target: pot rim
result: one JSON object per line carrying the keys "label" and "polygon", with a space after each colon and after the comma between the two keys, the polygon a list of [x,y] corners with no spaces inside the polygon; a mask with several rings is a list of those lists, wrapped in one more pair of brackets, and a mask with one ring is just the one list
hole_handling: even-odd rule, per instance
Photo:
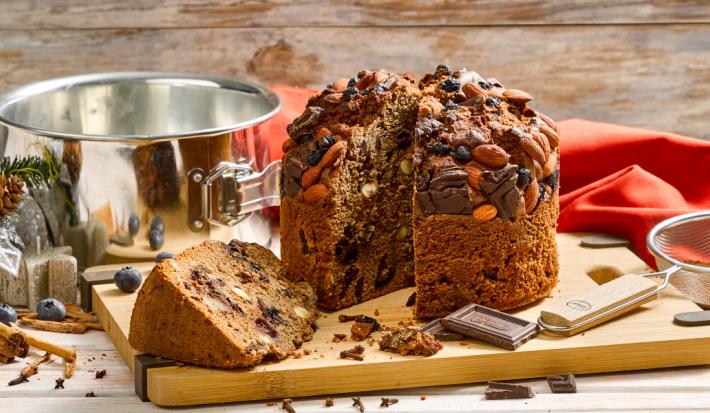
{"label": "pot rim", "polygon": [[[274,116],[281,108],[281,100],[277,94],[264,86],[247,81],[195,74],[172,72],[138,71],[129,71],[125,72],[105,72],[62,77],[25,84],[0,94],[0,123],[26,131],[36,135],[67,140],[76,140],[110,142],[154,141],[211,136],[241,130],[260,124]],[[24,124],[7,118],[5,114],[6,109],[17,102],[31,97],[56,91],[72,86],[96,85],[116,83],[125,81],[133,83],[160,83],[189,85],[225,89],[254,95],[262,99],[271,106],[270,110],[261,115],[245,121],[218,127],[181,132],[160,134],[104,135],[63,132]]]}

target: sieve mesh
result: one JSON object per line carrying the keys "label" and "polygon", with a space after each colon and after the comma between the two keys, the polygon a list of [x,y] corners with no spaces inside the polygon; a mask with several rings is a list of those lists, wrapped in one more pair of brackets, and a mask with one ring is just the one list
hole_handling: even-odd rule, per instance
{"label": "sieve mesh", "polygon": [[649,235],[648,244],[655,257],[659,269],[665,269],[674,265],[679,265],[683,269],[673,275],[670,281],[673,286],[699,305],[704,308],[710,308],[710,211],[682,215],[665,221],[656,226]]}

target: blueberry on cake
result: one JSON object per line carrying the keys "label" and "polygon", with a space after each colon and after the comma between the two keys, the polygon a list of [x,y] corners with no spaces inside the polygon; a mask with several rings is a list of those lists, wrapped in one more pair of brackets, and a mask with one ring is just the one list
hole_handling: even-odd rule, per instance
{"label": "blueberry on cake", "polygon": [[413,185],[412,158],[412,137],[421,95],[413,78],[407,75],[396,75],[382,71],[363,71],[351,79],[339,79],[309,101],[305,112],[288,127],[289,138],[284,145],[286,153],[282,166],[282,192],[281,215],[282,257],[288,279],[308,281],[317,291],[320,305],[328,309],[339,309],[413,285],[413,253],[411,224]]}
{"label": "blueberry on cake", "polygon": [[416,283],[415,314],[422,319],[442,316],[473,302],[505,311],[547,296],[556,283],[558,270],[555,231],[558,208],[559,156],[557,128],[552,120],[527,106],[532,98],[523,91],[504,88],[496,79],[484,79],[475,72],[453,71],[444,64],[415,84],[411,76],[362,71],[354,79],[339,79],[309,101],[307,109],[288,128],[290,138],[284,143],[281,219],[283,261],[288,279],[308,281],[316,290],[320,304],[327,309],[340,309]]}
{"label": "blueberry on cake", "polygon": [[312,338],[317,316],[316,297],[311,287],[305,283],[294,283],[282,277],[282,269],[278,258],[270,251],[258,245],[233,241],[228,244],[210,240],[186,250],[173,258],[164,259],[156,265],[139,292],[131,318],[129,342],[135,350],[195,365],[228,369],[253,366],[265,360],[280,360]]}

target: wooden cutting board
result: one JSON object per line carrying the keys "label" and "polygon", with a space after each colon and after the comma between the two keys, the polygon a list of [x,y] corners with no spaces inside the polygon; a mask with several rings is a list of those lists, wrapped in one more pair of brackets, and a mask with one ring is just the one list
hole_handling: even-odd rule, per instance
{"label": "wooden cutting board", "polygon": [[[662,293],[661,298],[610,322],[573,337],[565,337],[545,331],[513,353],[479,341],[445,342],[443,350],[429,358],[398,355],[379,351],[376,345],[370,347],[366,344],[365,361],[339,359],[339,351],[354,347],[352,342],[331,343],[334,333],[349,333],[350,323],[338,323],[338,313],[374,315],[376,309],[381,323],[392,325],[412,317],[411,309],[404,305],[413,289],[405,289],[338,312],[324,314],[318,322],[319,328],[312,341],[303,346],[310,354],[258,366],[254,368],[228,371],[175,365],[169,361],[139,355],[128,344],[127,339],[132,308],[136,294],[123,294],[112,284],[93,284],[93,308],[121,354],[137,377],[137,391],[160,406],[177,406],[369,391],[376,390],[526,378],[571,372],[576,374],[710,364],[710,327],[684,327],[673,324],[673,314],[699,309],[670,286]],[[559,234],[558,238],[561,268],[560,281],[551,298],[517,311],[515,315],[531,321],[536,320],[542,308],[562,299],[588,290],[623,273],[642,274],[646,268],[642,261],[624,247],[593,249],[580,246],[581,234]],[[115,271],[118,266],[93,267],[90,272]],[[151,263],[133,264],[145,273],[150,272]]]}

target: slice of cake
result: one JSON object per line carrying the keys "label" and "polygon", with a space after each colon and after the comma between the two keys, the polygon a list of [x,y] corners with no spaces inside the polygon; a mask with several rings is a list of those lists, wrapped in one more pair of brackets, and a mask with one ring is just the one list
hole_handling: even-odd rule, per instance
{"label": "slice of cake", "polygon": [[131,318],[129,342],[135,350],[205,367],[230,368],[253,366],[264,360],[281,359],[312,337],[317,316],[316,297],[310,286],[305,283],[293,283],[282,277],[282,270],[278,258],[268,250],[256,244],[243,243],[235,240],[227,244],[217,241],[206,241],[156,265],[139,292]]}
{"label": "slice of cake", "polygon": [[504,88],[496,79],[485,79],[474,72],[461,71],[453,72],[446,66],[440,66],[435,73],[425,76],[419,84],[424,94],[415,133],[416,148],[414,157],[415,187],[413,216],[416,295],[416,317],[427,318],[444,316],[467,304],[476,303],[497,309],[506,310],[525,305],[548,295],[557,282],[558,266],[555,231],[558,208],[559,155],[556,127],[550,119],[526,106],[532,98],[525,92]]}
{"label": "slice of cake", "polygon": [[283,160],[281,217],[282,257],[288,278],[298,281],[307,280],[317,291],[320,305],[328,309],[340,309],[396,290],[413,284],[413,258],[411,222],[413,185],[412,160],[412,136],[421,94],[414,80],[408,75],[399,76],[382,71],[373,72],[363,71],[351,79],[339,79],[309,101],[305,112],[288,127],[290,139],[283,145],[287,153]]}

